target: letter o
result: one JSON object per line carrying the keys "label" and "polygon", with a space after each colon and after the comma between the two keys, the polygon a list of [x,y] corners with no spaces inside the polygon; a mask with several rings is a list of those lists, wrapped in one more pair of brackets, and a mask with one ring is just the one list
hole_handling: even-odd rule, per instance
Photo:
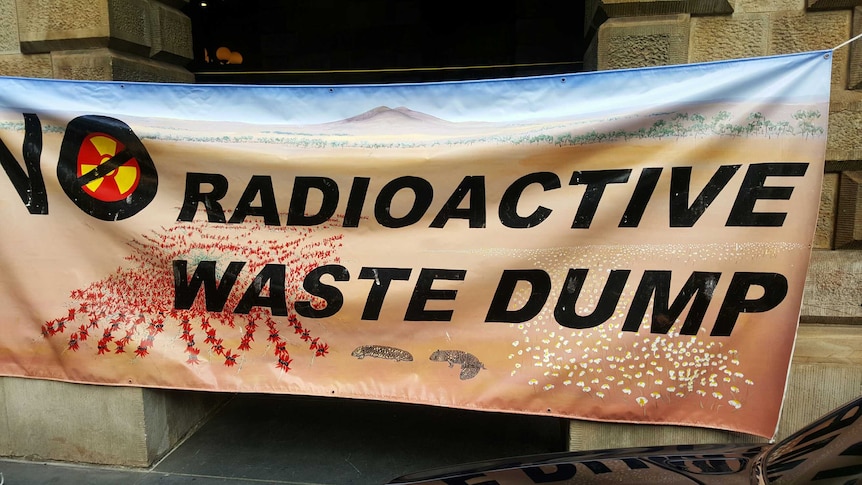
{"label": "letter o", "polygon": [[[414,224],[420,220],[430,207],[433,197],[433,188],[427,180],[412,176],[404,176],[392,180],[383,187],[377,197],[374,210],[377,221],[384,227],[397,228],[408,226]],[[396,194],[403,189],[408,189],[413,191],[415,198],[412,206],[407,214],[399,218],[392,216],[391,211],[391,204]]]}
{"label": "letter o", "polygon": [[[75,118],[68,125],[61,146],[57,168],[58,181],[66,194],[82,211],[97,219],[111,221],[127,219],[141,211],[154,199],[158,185],[158,175],[152,159],[143,144],[128,125],[119,120],[104,116],[88,115]],[[115,157],[120,157],[120,164],[112,169],[98,169],[102,164]]]}

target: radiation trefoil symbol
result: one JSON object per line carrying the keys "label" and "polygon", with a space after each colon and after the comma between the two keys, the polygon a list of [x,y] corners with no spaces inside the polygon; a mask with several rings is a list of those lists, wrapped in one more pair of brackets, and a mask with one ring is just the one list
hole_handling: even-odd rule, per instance
{"label": "radiation trefoil symbol", "polygon": [[[95,199],[106,202],[116,202],[124,199],[134,192],[140,182],[141,176],[140,166],[135,158],[130,158],[126,163],[83,185],[83,190]],[[83,177],[123,152],[126,148],[120,141],[104,133],[92,133],[86,137],[81,146],[78,156],[77,177]]]}
{"label": "radiation trefoil symbol", "polygon": [[127,124],[115,118],[93,115],[84,115],[69,121],[61,146],[57,167],[58,182],[71,201],[90,216],[106,221],[119,221],[133,216],[145,208],[155,197],[158,186],[158,174],[152,159],[144,145]]}

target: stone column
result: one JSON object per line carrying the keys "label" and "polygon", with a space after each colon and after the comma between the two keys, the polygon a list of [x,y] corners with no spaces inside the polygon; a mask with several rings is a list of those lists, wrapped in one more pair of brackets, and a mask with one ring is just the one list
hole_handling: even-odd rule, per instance
{"label": "stone column", "polygon": [[[176,82],[194,82],[194,76],[183,67],[192,57],[191,21],[179,10],[188,0],[0,0],[0,75],[71,79]],[[225,396],[220,394],[87,385],[21,378],[0,378],[0,455],[41,460],[56,460],[129,466],[148,466],[165,453],[206,417]]]}
{"label": "stone column", "polygon": [[49,0],[0,0],[0,74],[7,75],[72,79],[173,82],[194,82],[194,76],[183,67],[192,57],[191,20],[179,10],[187,0]]}
{"label": "stone column", "polygon": [[[795,352],[777,439],[781,439],[835,407],[862,394],[862,299],[862,207],[862,77],[862,40],[834,54],[826,170],[819,217]],[[600,69],[614,69],[770,55],[831,48],[862,32],[862,0],[587,0],[587,36],[593,35],[592,61]],[[686,427],[614,424],[574,421],[570,423],[570,450],[691,443],[760,442],[764,439],[736,433]]]}

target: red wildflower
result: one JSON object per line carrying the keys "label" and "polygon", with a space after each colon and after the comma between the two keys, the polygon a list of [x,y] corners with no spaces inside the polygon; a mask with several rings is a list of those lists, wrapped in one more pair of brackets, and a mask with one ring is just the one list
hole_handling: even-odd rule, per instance
{"label": "red wildflower", "polygon": [[278,356],[278,361],[276,367],[286,372],[290,371],[290,365],[293,359],[291,359],[287,353]]}
{"label": "red wildflower", "polygon": [[225,352],[225,366],[231,367],[235,365],[236,365],[236,359],[238,355],[239,354],[231,354],[231,350],[229,348],[229,350]]}
{"label": "red wildflower", "polygon": [[79,349],[78,337],[78,333],[72,333],[69,340],[68,345],[68,349],[75,351]]}
{"label": "red wildflower", "polygon": [[206,343],[212,344],[216,342],[216,330],[214,329],[210,329],[206,331],[207,335],[205,342]]}
{"label": "red wildflower", "polygon": [[115,343],[119,346],[124,346],[129,344],[131,339],[131,335],[127,333],[124,337],[121,338],[116,340]]}
{"label": "red wildflower", "polygon": [[329,353],[328,352],[329,347],[328,344],[324,343],[318,345],[316,351],[316,356],[324,356]]}

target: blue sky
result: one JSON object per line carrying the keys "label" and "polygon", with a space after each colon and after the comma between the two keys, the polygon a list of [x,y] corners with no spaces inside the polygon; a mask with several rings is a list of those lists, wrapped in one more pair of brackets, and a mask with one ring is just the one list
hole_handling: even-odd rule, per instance
{"label": "blue sky", "polygon": [[645,110],[660,106],[749,100],[796,103],[826,102],[830,93],[831,51],[820,51],[769,57],[686,65],[523,78],[424,84],[317,86],[294,87],[276,86],[190,85],[113,82],[62,81],[0,77],[0,108],[20,112],[83,114],[105,114],[119,117],[178,118],[188,120],[234,121],[259,124],[313,124],[335,121],[357,115],[380,106],[402,106],[450,121],[521,122],[611,114],[618,111]]}

